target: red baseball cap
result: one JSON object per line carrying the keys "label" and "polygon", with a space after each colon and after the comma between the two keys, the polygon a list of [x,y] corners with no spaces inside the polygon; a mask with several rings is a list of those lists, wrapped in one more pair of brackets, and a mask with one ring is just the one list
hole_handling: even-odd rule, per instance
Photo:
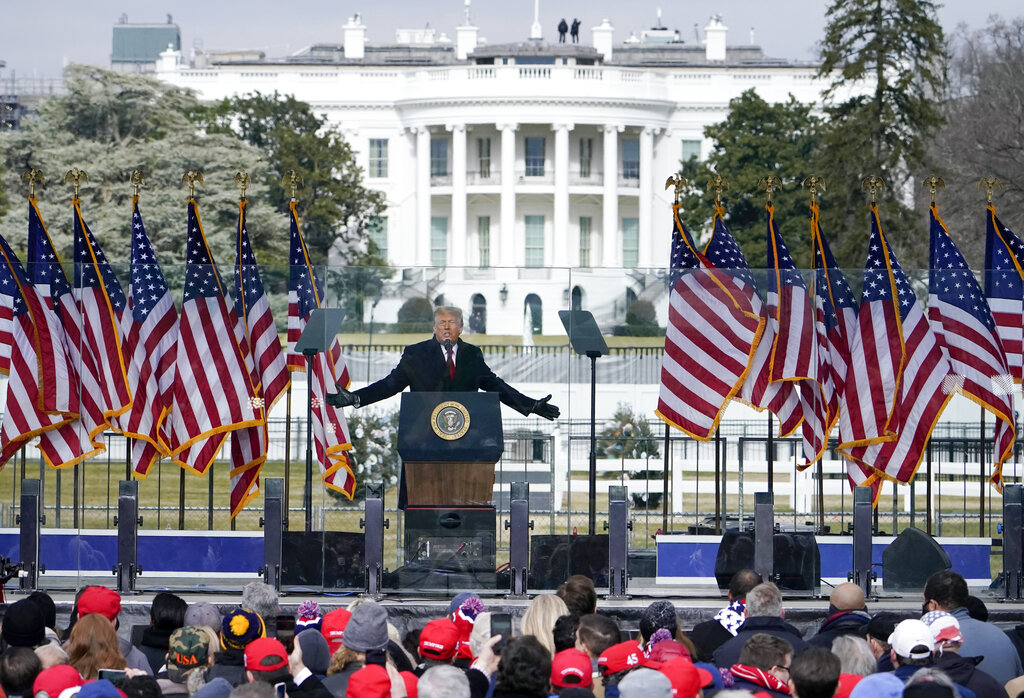
{"label": "red baseball cap", "polygon": [[84,679],[75,668],[68,664],[51,666],[38,674],[32,686],[32,692],[34,696],[44,690],[50,698],[58,698],[63,691],[69,688],[78,687],[84,685]]}
{"label": "red baseball cap", "polygon": [[391,691],[391,682],[387,670],[382,666],[375,664],[370,664],[359,669],[350,677],[346,693],[346,698],[389,698]]}
{"label": "red baseball cap", "polygon": [[344,631],[351,617],[351,612],[345,609],[338,609],[329,612],[322,617],[320,629],[321,633],[327,641],[331,654],[341,647]]}
{"label": "red baseball cap", "polygon": [[83,591],[78,601],[78,611],[80,616],[92,613],[100,614],[112,621],[116,619],[121,609],[121,598],[119,594],[111,589],[101,586],[90,586]]}
{"label": "red baseball cap", "polygon": [[408,698],[418,698],[418,678],[415,673],[408,671],[401,671],[400,674],[405,684]]}
{"label": "red baseball cap", "polygon": [[275,638],[268,638],[264,637],[251,641],[244,649],[244,661],[246,670],[268,672],[278,670],[288,665],[288,653],[283,644]]}
{"label": "red baseball cap", "polygon": [[588,655],[576,648],[569,648],[556,653],[552,661],[551,678],[551,684],[559,688],[574,687],[589,687],[593,685],[593,676],[591,661]]}
{"label": "red baseball cap", "polygon": [[690,660],[680,657],[675,657],[663,663],[658,670],[668,678],[671,684],[673,695],[677,698],[695,698],[703,687],[711,683],[713,679],[712,675],[706,670],[695,666]]}
{"label": "red baseball cap", "polygon": [[419,654],[423,657],[438,660],[447,660],[452,658],[455,654],[460,637],[459,629],[454,622],[447,618],[430,621],[422,630],[419,641]]}
{"label": "red baseball cap", "polygon": [[598,659],[598,667],[603,675],[610,675],[635,668],[640,665],[643,657],[642,649],[634,639],[613,645],[606,650]]}

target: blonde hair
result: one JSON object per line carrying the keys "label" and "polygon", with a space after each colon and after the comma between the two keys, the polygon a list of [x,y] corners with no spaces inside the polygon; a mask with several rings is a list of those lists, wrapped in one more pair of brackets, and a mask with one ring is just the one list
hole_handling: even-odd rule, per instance
{"label": "blonde hair", "polygon": [[121,652],[116,631],[112,623],[100,614],[86,614],[77,621],[71,631],[67,647],[68,663],[78,670],[85,680],[97,679],[99,668],[126,669],[126,661]]}
{"label": "blonde hair", "polygon": [[532,600],[523,616],[520,626],[521,635],[533,635],[548,652],[553,657],[555,653],[553,631],[555,623],[559,617],[570,614],[564,600],[554,594],[542,594],[537,596]]}

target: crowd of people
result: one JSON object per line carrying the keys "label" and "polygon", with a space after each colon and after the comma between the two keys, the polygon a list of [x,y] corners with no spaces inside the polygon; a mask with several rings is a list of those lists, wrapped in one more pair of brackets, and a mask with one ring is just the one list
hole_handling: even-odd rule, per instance
{"label": "crowd of people", "polygon": [[922,615],[906,619],[890,612],[869,613],[862,590],[852,583],[834,587],[826,619],[807,637],[785,619],[780,589],[748,569],[735,573],[728,587],[728,604],[709,619],[686,631],[671,601],[657,600],[642,610],[638,634],[623,629],[611,615],[598,612],[594,583],[586,577],[572,576],[554,593],[534,596],[514,631],[510,615],[489,611],[481,598],[468,592],[452,598],[446,614],[402,635],[389,620],[387,607],[367,598],[328,612],[315,601],[303,601],[294,615],[281,614],[277,591],[261,582],[245,586],[240,604],[226,613],[204,601],[190,604],[166,591],[152,598],[149,625],[140,633],[118,633],[121,598],[115,591],[97,585],[79,591],[68,628],[58,631],[55,602],[44,592],[35,592],[7,607],[0,623],[0,698],[319,698],[596,698],[784,698],[1021,698],[1024,693],[1024,623],[1006,632],[988,622],[984,604],[970,596],[965,579],[954,571],[936,572],[925,585]]}

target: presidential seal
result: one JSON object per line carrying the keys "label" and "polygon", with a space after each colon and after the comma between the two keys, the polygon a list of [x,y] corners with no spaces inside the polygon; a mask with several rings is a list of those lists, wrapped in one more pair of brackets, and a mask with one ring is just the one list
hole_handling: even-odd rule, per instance
{"label": "presidential seal", "polygon": [[435,434],[439,437],[446,440],[458,440],[466,434],[470,425],[470,415],[465,406],[455,401],[447,401],[437,405],[431,414],[431,425]]}

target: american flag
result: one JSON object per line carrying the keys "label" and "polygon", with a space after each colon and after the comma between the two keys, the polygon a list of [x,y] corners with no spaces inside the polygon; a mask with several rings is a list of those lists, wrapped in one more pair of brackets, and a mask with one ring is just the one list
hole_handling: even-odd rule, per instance
{"label": "american flag", "polygon": [[785,436],[796,430],[801,421],[799,394],[792,382],[771,382],[771,358],[778,324],[770,320],[773,316],[772,308],[764,307],[748,264],[742,252],[724,221],[724,209],[717,205],[715,209],[713,235],[703,251],[709,263],[733,279],[738,295],[742,295],[746,306],[763,320],[763,331],[756,343],[755,352],[737,397],[759,409],[767,409],[778,416],[780,435]]}
{"label": "american flag", "polygon": [[82,322],[83,343],[91,349],[94,359],[96,381],[101,392],[97,395],[106,421],[125,412],[131,407],[132,395],[127,378],[121,350],[121,318],[127,305],[127,300],[119,282],[97,241],[85,222],[77,199],[74,204],[75,217],[74,222],[74,290]]}
{"label": "american flag", "polygon": [[[313,375],[306,378],[312,381],[312,426],[314,446],[324,486],[353,497],[355,481],[347,453],[352,448],[347,425],[341,408],[335,408],[327,403],[325,397],[337,385],[348,387],[350,378],[338,341],[333,341],[329,351],[317,354],[313,361]],[[322,307],[323,298],[322,288],[311,263],[300,231],[295,200],[290,202],[290,258],[288,340],[288,365],[290,370],[305,370],[306,358],[293,350],[314,309]]]}
{"label": "american flag", "polygon": [[748,293],[748,287],[738,278],[718,270],[696,248],[689,233],[681,222],[678,204],[673,207],[674,224],[670,254],[671,290],[657,414],[663,420],[697,439],[708,440],[717,427],[726,403],[739,389],[749,369],[757,342],[763,331],[764,321],[760,314],[760,300]]}
{"label": "american flag", "polygon": [[[811,230],[815,269],[815,284],[816,342],[819,348],[819,374],[829,417],[825,433],[829,435],[838,420],[840,424],[840,443],[850,430],[848,401],[856,401],[858,395],[852,390],[848,396],[846,389],[849,370],[852,361],[850,352],[851,336],[859,332],[858,321],[858,304],[844,275],[837,264],[826,239],[820,229],[820,213],[817,204],[812,204]],[[851,486],[875,483],[876,499],[879,481],[872,467],[847,459],[846,466]]]}
{"label": "american flag", "polygon": [[[886,428],[896,434],[895,439],[852,449],[851,456],[872,467],[884,478],[906,483],[910,481],[919,465],[933,428],[951,395],[950,367],[909,282],[903,272],[882,233],[876,207],[872,206],[872,234],[869,259],[877,259],[892,283],[892,297],[897,307],[897,336],[902,339],[902,359],[895,408]],[[866,272],[866,287],[870,281]]]}
{"label": "american flag", "polygon": [[769,203],[766,207],[768,264],[769,276],[767,293],[768,323],[776,327],[770,362],[770,381],[794,381],[800,403],[799,413],[803,418],[802,426],[803,448],[805,463],[798,467],[804,468],[820,458],[827,441],[827,407],[818,373],[819,365],[818,348],[815,338],[813,307],[806,285],[775,223],[773,206]]}
{"label": "american flag", "polygon": [[263,424],[263,413],[240,347],[236,337],[237,322],[227,298],[227,290],[216,267],[203,232],[194,199],[188,201],[185,285],[180,315],[170,432],[172,458],[177,464],[198,474],[204,475],[229,431]]}
{"label": "american flag", "polygon": [[930,269],[928,318],[962,394],[980,404],[995,416],[995,447],[996,461],[991,479],[998,489],[1002,489],[1002,463],[1011,455],[1015,436],[1015,424],[1012,395],[1013,384],[989,305],[976,278],[952,239],[933,204],[930,210]]}
{"label": "american flag", "polygon": [[[42,351],[55,340],[49,336],[46,322],[42,317],[46,310],[18,259],[4,239],[0,238],[0,307],[10,311],[2,340],[7,363],[0,371],[8,375],[5,405],[0,431],[0,468],[28,441],[45,431],[56,429],[74,419],[72,414],[46,413],[39,408],[39,380],[44,368],[39,360],[38,346]],[[34,317],[41,318],[38,329]]]}
{"label": "american flag", "polygon": [[132,223],[132,238],[128,310],[122,317],[123,342],[122,347],[129,383],[133,392],[133,403],[130,410],[118,418],[116,425],[126,436],[131,437],[133,469],[137,477],[145,477],[157,456],[170,456],[168,425],[168,416],[172,408],[178,320],[174,302],[146,231],[136,196],[133,200]]}
{"label": "american flag", "polygon": [[[79,420],[41,434],[39,447],[45,462],[55,468],[69,467],[101,453],[106,446],[95,438],[110,426],[105,415],[106,405],[100,385],[98,363],[95,350],[84,330],[85,322],[56,250],[37,212],[32,201],[28,241],[28,276],[39,294],[52,310],[55,321],[51,335],[61,340],[70,384],[52,390],[57,397],[56,410],[78,413]],[[74,211],[74,227],[79,229],[81,216],[76,201]],[[46,386],[44,395],[52,392]]]}
{"label": "american flag", "polygon": [[[245,203],[243,199],[239,204],[239,218],[234,275],[234,310],[245,358],[265,416],[290,383],[284,354],[259,272],[255,255],[252,249],[246,225]],[[259,491],[259,472],[266,459],[268,439],[266,420],[261,425],[232,432],[231,449],[231,517],[235,516]]]}
{"label": "american flag", "polygon": [[1021,326],[1024,312],[1024,243],[1013,232],[998,219],[994,206],[988,205],[986,223],[985,290],[999,337],[1006,356],[1008,368],[1013,379],[1018,384],[1022,382],[1022,347],[1024,343],[1024,331]]}

